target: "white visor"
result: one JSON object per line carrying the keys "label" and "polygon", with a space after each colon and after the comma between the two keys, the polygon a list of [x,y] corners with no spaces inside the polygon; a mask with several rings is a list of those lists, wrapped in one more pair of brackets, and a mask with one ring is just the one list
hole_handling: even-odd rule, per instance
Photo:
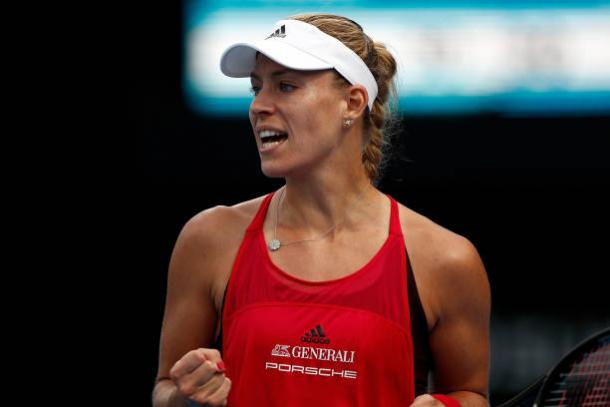
{"label": "white visor", "polygon": [[366,88],[368,95],[368,106],[371,111],[378,91],[377,84],[371,72],[361,58],[339,40],[323,32],[313,25],[297,20],[280,20],[275,25],[273,33],[263,40],[233,44],[223,54],[221,58],[221,72],[230,77],[249,77],[254,69],[257,51],[281,65],[294,70],[313,70],[334,69],[338,72],[351,84],[360,84]]}

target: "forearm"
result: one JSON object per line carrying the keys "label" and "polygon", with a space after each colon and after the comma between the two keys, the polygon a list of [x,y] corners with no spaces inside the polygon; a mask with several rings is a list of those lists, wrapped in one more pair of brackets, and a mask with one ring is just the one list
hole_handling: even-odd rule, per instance
{"label": "forearm", "polygon": [[188,405],[186,399],[179,395],[176,387],[174,383],[170,380],[160,380],[156,385],[153,391],[152,403],[153,407],[187,407]]}
{"label": "forearm", "polygon": [[489,407],[489,400],[481,394],[475,392],[467,391],[458,391],[456,392],[448,393],[447,395],[452,397],[459,401],[462,407]]}

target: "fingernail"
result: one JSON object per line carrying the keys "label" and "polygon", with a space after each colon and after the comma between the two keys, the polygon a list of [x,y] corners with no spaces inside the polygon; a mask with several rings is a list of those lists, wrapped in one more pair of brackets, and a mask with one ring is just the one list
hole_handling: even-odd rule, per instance
{"label": "fingernail", "polygon": [[218,371],[223,372],[226,370],[225,367],[225,366],[224,362],[220,361],[221,362],[217,362],[217,367]]}

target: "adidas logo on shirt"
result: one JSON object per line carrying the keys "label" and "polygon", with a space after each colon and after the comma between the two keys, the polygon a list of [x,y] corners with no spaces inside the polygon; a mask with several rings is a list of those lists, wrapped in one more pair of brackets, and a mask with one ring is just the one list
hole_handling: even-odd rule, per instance
{"label": "adidas logo on shirt", "polygon": [[327,338],[320,324],[319,323],[316,327],[311,329],[307,332],[301,337],[301,341],[304,342],[324,344],[330,344],[330,339]]}

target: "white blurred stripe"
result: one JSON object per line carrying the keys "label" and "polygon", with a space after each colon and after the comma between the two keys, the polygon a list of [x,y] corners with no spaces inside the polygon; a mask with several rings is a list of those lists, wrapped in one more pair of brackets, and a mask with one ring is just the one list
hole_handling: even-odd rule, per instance
{"label": "white blurred stripe", "polygon": [[[372,38],[387,44],[399,62],[399,94],[413,96],[482,96],[514,91],[610,91],[610,8],[597,9],[533,10],[458,10],[446,9],[348,10],[342,9],[340,13],[358,21]],[[249,79],[238,80],[224,77],[219,70],[220,55],[228,45],[245,39],[264,38],[275,21],[287,16],[280,11],[235,9],[219,11],[209,15],[204,22],[186,34],[186,59],[187,75],[196,91],[207,97],[231,97],[248,95]]]}

